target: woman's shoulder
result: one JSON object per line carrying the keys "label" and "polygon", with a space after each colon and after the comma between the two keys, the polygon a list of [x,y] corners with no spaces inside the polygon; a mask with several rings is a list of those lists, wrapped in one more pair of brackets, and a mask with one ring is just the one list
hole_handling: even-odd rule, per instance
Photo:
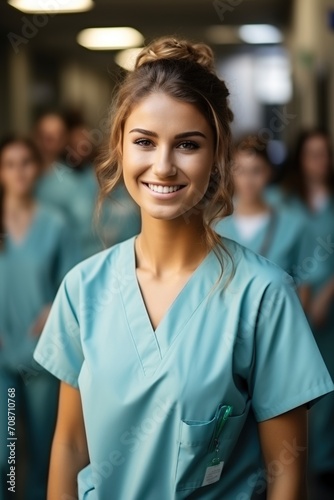
{"label": "woman's shoulder", "polygon": [[57,226],[57,227],[66,226],[68,223],[65,215],[59,208],[50,205],[43,202],[38,202],[38,209],[40,220],[41,220],[50,227]]}
{"label": "woman's shoulder", "polygon": [[124,272],[124,259],[129,256],[129,254],[133,248],[133,241],[136,236],[132,236],[131,238],[100,251],[89,257],[81,261],[77,264],[66,274],[65,279],[68,282],[77,282],[79,281],[84,284],[91,284],[99,281],[99,280],[104,282],[110,275],[110,268],[114,275],[118,275]]}
{"label": "woman's shoulder", "polygon": [[246,290],[254,289],[258,291],[265,290],[268,286],[272,285],[284,288],[285,285],[294,286],[293,278],[278,265],[239,243],[231,239],[224,237],[220,237],[224,246],[231,258],[233,263],[233,277],[231,282]]}

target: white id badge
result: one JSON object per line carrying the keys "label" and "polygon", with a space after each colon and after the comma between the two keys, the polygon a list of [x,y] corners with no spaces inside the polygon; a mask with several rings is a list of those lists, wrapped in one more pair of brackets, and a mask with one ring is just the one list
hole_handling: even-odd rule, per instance
{"label": "white id badge", "polygon": [[211,465],[207,467],[203,481],[202,486],[204,486],[212,484],[216,482],[220,479],[224,464],[222,460],[219,464],[215,465]]}

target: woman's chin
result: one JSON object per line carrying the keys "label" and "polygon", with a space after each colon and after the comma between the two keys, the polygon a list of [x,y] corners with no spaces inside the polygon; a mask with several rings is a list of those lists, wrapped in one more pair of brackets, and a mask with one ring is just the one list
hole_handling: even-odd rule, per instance
{"label": "woman's chin", "polygon": [[177,219],[181,217],[185,217],[187,210],[183,207],[177,206],[179,207],[156,207],[147,209],[142,207],[141,211],[143,216],[149,217],[156,220],[167,221],[171,221]]}

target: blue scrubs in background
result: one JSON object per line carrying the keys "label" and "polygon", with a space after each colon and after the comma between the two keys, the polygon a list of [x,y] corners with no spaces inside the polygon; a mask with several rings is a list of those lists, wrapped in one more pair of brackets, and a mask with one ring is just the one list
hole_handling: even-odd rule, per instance
{"label": "blue scrubs in background", "polygon": [[[317,212],[309,213],[309,222],[314,234],[312,245],[308,247],[309,258],[304,272],[308,274],[313,288],[313,295],[317,295],[328,282],[334,279],[334,198],[330,198],[324,207]],[[333,497],[334,491],[334,394],[330,394],[320,402],[318,408],[311,411],[309,420],[310,430],[310,467],[312,474],[319,478],[324,475],[331,476],[331,482],[330,493],[321,493],[321,500],[326,500]],[[332,301],[328,316],[322,327],[313,325],[313,330],[317,343],[326,363],[330,374],[334,379],[334,301]]]}
{"label": "blue scrubs in background", "polygon": [[107,247],[111,246],[139,233],[140,229],[140,214],[137,206],[129,195],[124,185],[120,184],[104,202],[99,224],[95,223],[94,216],[99,189],[93,166],[89,164],[79,168],[71,168],[64,164],[55,163],[49,171],[41,178],[37,187],[37,196],[43,203],[47,203],[61,210],[67,218],[72,227],[82,251],[83,258],[87,258]]}
{"label": "blue scrubs in background", "polygon": [[298,268],[307,256],[309,247],[314,238],[313,234],[308,225],[306,217],[301,212],[293,208],[285,209],[281,207],[273,209],[268,214],[267,221],[249,238],[245,238],[238,229],[236,221],[237,216],[233,214],[225,218],[217,223],[214,228],[216,232],[222,236],[232,239],[244,246],[272,261],[294,277],[297,285],[301,284],[305,281],[298,272]]}
{"label": "blue scrubs in background", "polygon": [[[35,360],[57,377],[80,390],[90,459],[90,464],[78,473],[79,500],[179,500],[187,498],[243,500],[260,497],[265,489],[257,424],[314,400],[333,390],[334,386],[313,337],[295,291],[291,277],[274,264],[230,240],[223,238],[225,246],[233,257],[235,273],[226,255],[223,278],[219,281],[221,267],[214,251],[210,252],[193,273],[168,310],[156,329],[152,328],[136,276],[135,236],[82,262],[69,272],[63,281],[34,354]],[[207,471],[214,461],[219,463],[213,482],[209,485]],[[233,410],[222,430],[218,427],[229,405]],[[287,443],[287,456],[294,452],[293,443]],[[215,436],[219,443],[219,451],[215,445]]]}
{"label": "blue scrubs in background", "polygon": [[[33,352],[38,341],[39,333],[33,333],[33,327],[38,317],[46,306],[51,304],[65,274],[80,261],[80,254],[62,214],[42,205],[38,205],[32,222],[22,241],[16,242],[7,236],[4,247],[0,252],[0,395],[2,411],[0,413],[0,440],[1,444],[0,459],[1,481],[0,499],[11,498],[16,495],[8,492],[7,476],[8,470],[8,448],[3,444],[8,442],[7,415],[5,408],[9,388],[15,388],[16,412],[16,429],[18,432],[19,414],[24,413],[24,431],[28,451],[27,460],[27,479],[24,485],[24,498],[28,500],[46,500],[46,484],[50,449],[56,415],[58,391],[58,380],[40,367],[33,359]],[[22,461],[22,436],[17,442],[16,454]],[[20,472],[16,460],[16,473]]]}

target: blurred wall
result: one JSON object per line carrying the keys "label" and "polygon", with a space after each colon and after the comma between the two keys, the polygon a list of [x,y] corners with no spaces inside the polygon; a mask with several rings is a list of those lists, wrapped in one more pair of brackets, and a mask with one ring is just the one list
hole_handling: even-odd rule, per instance
{"label": "blurred wall", "polygon": [[48,54],[36,50],[28,44],[16,52],[12,48],[5,39],[0,48],[1,65],[3,70],[0,82],[0,132],[1,136],[12,132],[20,134],[30,134],[37,115],[44,110],[64,110],[69,108],[81,111],[90,125],[95,126],[107,113],[110,105],[112,88],[114,83],[109,74],[108,68],[91,67],[89,59],[79,60],[70,54],[66,58],[56,52]]}
{"label": "blurred wall", "polygon": [[[3,76],[0,80],[0,106],[1,110],[0,131],[3,135],[10,130],[22,133],[29,133],[37,113],[47,107],[75,107],[82,110],[93,127],[107,113],[110,103],[111,91],[115,83],[110,76],[111,70],[98,53],[82,52],[80,58],[76,58],[76,52],[58,53],[56,45],[52,51],[43,51],[43,47],[33,43],[21,44],[18,53],[11,47],[6,34],[1,41],[0,54],[3,71]],[[294,0],[290,26],[286,30],[286,47],[290,55],[293,71],[294,92],[292,102],[286,105],[287,112],[297,115],[282,134],[282,138],[292,142],[300,127],[314,126],[318,125],[330,128],[334,140],[334,31],[329,28],[328,15],[330,9],[334,9],[334,0]],[[236,124],[241,132],[266,126],[272,117],[272,110],[265,110],[257,101],[250,75],[254,73],[254,66],[249,55],[241,54],[237,57],[226,57],[219,62],[220,73],[225,77],[232,91],[231,97],[236,115]],[[109,61],[114,58],[111,53]]]}
{"label": "blurred wall", "polygon": [[297,115],[297,119],[294,124],[295,128],[319,126],[329,128],[334,141],[334,61],[333,53],[334,43],[334,32],[329,23],[330,11],[334,9],[334,0],[294,0],[291,28],[287,34],[287,45],[290,51],[293,65],[294,85],[294,108]]}
{"label": "blurred wall", "polygon": [[32,99],[31,92],[32,86],[31,63],[28,51],[22,49],[17,54],[12,51],[9,53],[8,66],[8,79],[10,84],[9,101],[9,108],[10,112],[9,119],[9,130],[21,134],[25,134],[29,131],[32,119]]}

